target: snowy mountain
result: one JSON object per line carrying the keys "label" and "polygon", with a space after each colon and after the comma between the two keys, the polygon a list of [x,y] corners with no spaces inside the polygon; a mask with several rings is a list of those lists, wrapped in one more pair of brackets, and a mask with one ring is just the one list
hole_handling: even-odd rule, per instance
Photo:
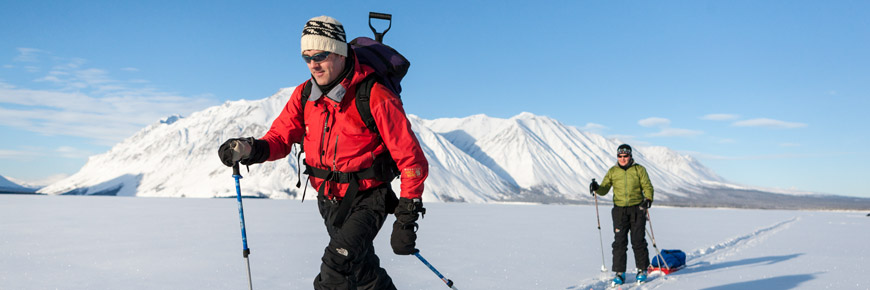
{"label": "snowy mountain", "polygon": [[13,193],[27,193],[36,191],[32,188],[23,186],[17,183],[10,180],[3,176],[0,176],[0,193],[10,192]]}
{"label": "snowy mountain", "polygon": [[[477,203],[509,201],[588,203],[593,199],[588,192],[588,185],[592,178],[601,179],[609,168],[615,164],[614,150],[621,142],[565,125],[553,119],[528,113],[523,113],[508,119],[493,118],[484,115],[456,118],[425,120],[410,114],[410,120],[430,164],[430,175],[425,186],[424,199],[428,201],[451,201]],[[294,88],[286,88],[265,99],[253,101],[243,100],[230,102],[195,113],[188,117],[172,116],[147,127],[100,155],[92,156],[79,172],[38,191],[47,194],[108,195],[170,197],[226,197],[236,195],[230,169],[220,163],[216,149],[228,138],[263,135],[289,98]],[[634,156],[636,161],[647,168],[656,190],[656,202],[675,205],[757,207],[756,201],[735,199],[731,196],[762,195],[773,205],[781,203],[780,192],[731,184],[690,156],[679,154],[665,147],[636,147]],[[249,172],[242,168],[242,195],[271,198],[301,198],[302,192],[294,186],[298,179],[297,161],[294,155],[284,159],[251,166]],[[400,185],[397,180],[393,185],[397,191]]]}

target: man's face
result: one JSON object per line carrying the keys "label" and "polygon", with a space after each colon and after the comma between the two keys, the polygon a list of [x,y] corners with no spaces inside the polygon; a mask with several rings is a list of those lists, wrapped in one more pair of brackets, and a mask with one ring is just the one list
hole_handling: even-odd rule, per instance
{"label": "man's face", "polygon": [[313,60],[306,60],[309,69],[317,84],[322,85],[328,84],[337,78],[344,68],[345,59],[346,58],[340,55],[319,50],[307,50],[302,53],[304,57],[314,57],[316,60],[318,54],[328,53],[328,56],[324,59],[320,61]]}
{"label": "man's face", "polygon": [[626,166],[628,163],[631,157],[630,155],[624,154],[618,154],[618,162],[620,166]]}

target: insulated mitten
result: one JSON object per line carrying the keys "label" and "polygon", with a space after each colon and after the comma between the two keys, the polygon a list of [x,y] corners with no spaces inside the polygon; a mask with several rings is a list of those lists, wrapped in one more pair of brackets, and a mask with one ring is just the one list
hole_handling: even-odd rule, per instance
{"label": "insulated mitten", "polygon": [[416,199],[400,198],[398,205],[395,211],[396,220],[393,225],[393,231],[391,237],[391,245],[395,254],[402,255],[410,255],[419,251],[414,247],[417,237],[416,232],[418,225],[416,222],[421,212],[425,216],[425,210],[420,199]]}

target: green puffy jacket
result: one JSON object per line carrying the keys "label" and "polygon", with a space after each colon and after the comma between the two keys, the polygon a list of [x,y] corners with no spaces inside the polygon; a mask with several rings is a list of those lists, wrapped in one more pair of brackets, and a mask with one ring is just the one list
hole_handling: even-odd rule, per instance
{"label": "green puffy jacket", "polygon": [[645,167],[638,164],[633,164],[626,171],[617,165],[612,167],[606,174],[600,185],[596,193],[600,195],[606,195],[613,186],[614,195],[613,201],[616,206],[626,207],[640,204],[645,197],[650,200],[653,200],[654,189],[651,183]]}

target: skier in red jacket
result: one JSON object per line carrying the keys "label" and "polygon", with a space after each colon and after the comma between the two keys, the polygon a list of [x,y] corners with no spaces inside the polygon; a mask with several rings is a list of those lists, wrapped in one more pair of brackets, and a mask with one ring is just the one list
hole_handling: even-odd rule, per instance
{"label": "skier in red jacket", "polygon": [[[395,289],[390,277],[380,265],[373,246],[373,240],[382,226],[388,213],[395,212],[396,217],[391,238],[391,245],[395,254],[408,255],[416,253],[415,243],[418,215],[425,212],[421,199],[424,181],[428,175],[428,163],[403,109],[401,101],[390,89],[377,82],[372,86],[370,96],[370,109],[379,132],[373,132],[364,124],[356,107],[356,92],[361,81],[374,72],[371,67],[360,64],[346,40],[344,29],[340,22],[328,16],[311,18],[304,27],[301,40],[301,53],[313,77],[297,87],[281,113],[273,122],[269,131],[261,139],[241,138],[227,140],[219,149],[220,158],[225,165],[231,166],[237,162],[245,165],[281,159],[290,154],[293,143],[301,143],[305,153],[306,172],[311,186],[318,191],[318,205],[331,239],[322,258],[321,270],[314,282],[314,289]],[[397,175],[401,177],[401,192],[398,200],[389,183]],[[303,88],[307,82],[311,82],[309,98],[302,103]]]}

